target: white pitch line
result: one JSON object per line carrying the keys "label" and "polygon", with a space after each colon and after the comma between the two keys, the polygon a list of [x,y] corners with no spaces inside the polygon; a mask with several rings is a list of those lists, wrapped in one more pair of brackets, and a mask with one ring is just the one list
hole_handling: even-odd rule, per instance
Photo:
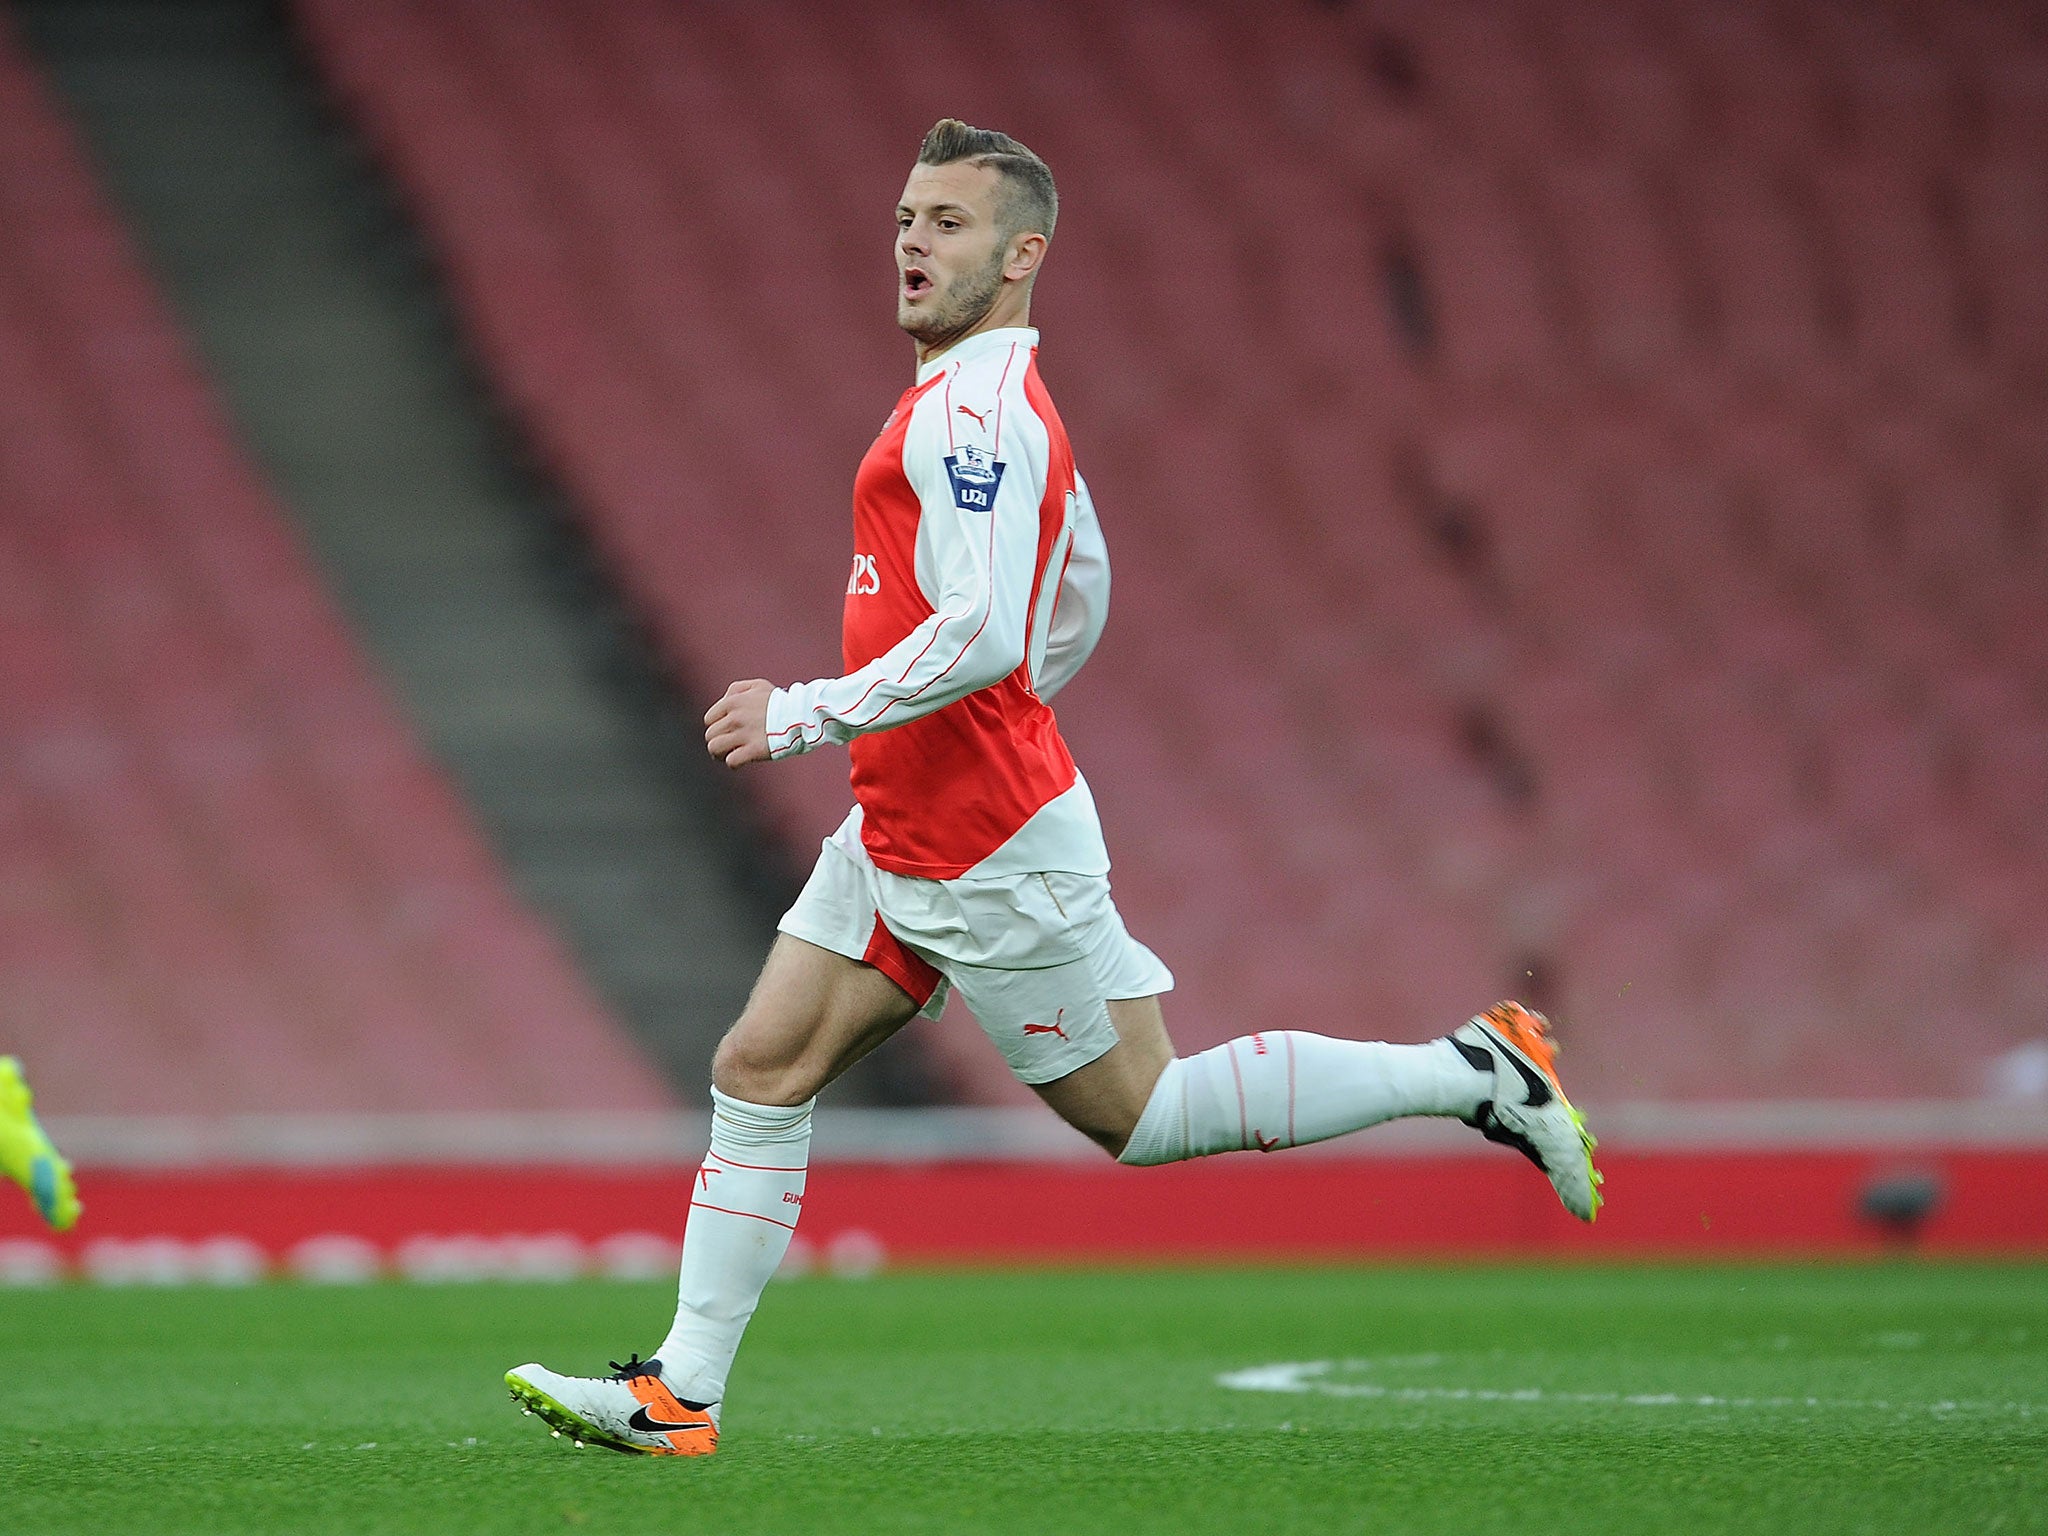
{"label": "white pitch line", "polygon": [[[1727,1409],[1808,1409],[1830,1411],[1868,1411],[1941,1416],[1952,1414],[2003,1414],[2029,1418],[2048,1407],[2032,1403],[1944,1400],[1929,1403],[1791,1396],[1722,1396],[1706,1394],[1587,1392],[1536,1388],[1478,1388],[1439,1386],[1396,1386],[1370,1381],[1332,1379],[1339,1363],[1325,1360],[1268,1364],[1220,1374],[1215,1383],[1232,1390],[1407,1402],[1426,1401]],[[1393,1362],[1343,1361],[1347,1371],[1363,1371]],[[1412,1356],[1397,1363],[1405,1366],[1415,1363]]]}

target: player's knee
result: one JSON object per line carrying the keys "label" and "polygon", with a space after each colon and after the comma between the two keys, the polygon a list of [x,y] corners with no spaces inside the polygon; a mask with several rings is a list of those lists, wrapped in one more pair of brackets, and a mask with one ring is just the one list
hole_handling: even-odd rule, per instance
{"label": "player's knee", "polygon": [[1098,1104],[1084,1106],[1056,1106],[1064,1119],[1114,1160],[1120,1159],[1136,1127],[1138,1116],[1137,1112],[1125,1112],[1118,1106]]}
{"label": "player's knee", "polygon": [[824,1075],[802,1055],[794,1057],[767,1048],[738,1025],[721,1040],[712,1064],[712,1081],[721,1093],[748,1103],[783,1106],[799,1105],[816,1095],[824,1085]]}
{"label": "player's knee", "polygon": [[1074,1128],[1079,1130],[1112,1160],[1118,1160],[1128,1142],[1130,1132],[1128,1128],[1121,1130],[1099,1126],[1079,1125]]}
{"label": "player's knee", "polygon": [[1086,1136],[1111,1157],[1120,1161],[1141,1124],[1160,1079],[1172,1060],[1169,1049],[1164,1066],[1153,1059],[1152,1053],[1135,1049],[1122,1041],[1115,1049],[1066,1077],[1037,1087],[1042,1098],[1071,1126]]}
{"label": "player's knee", "polygon": [[1120,1129],[1097,1134],[1092,1138],[1112,1161],[1122,1162],[1124,1153],[1129,1144],[1135,1126],[1125,1126]]}

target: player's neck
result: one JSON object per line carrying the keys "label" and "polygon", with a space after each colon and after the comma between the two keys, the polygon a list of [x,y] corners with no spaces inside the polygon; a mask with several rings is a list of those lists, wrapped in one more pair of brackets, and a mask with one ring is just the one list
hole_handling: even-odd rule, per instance
{"label": "player's neck", "polygon": [[990,331],[1026,327],[1030,325],[1028,300],[1014,306],[996,305],[979,321],[965,331],[928,345],[922,342],[916,343],[916,368],[920,370],[929,362],[942,356],[976,336]]}

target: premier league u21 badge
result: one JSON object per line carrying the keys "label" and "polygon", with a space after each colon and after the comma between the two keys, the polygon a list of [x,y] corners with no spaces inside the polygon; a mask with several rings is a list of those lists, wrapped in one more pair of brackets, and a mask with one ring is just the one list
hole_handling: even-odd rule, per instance
{"label": "premier league u21 badge", "polygon": [[958,507],[974,511],[990,511],[1006,466],[986,450],[970,444],[962,444],[944,461]]}

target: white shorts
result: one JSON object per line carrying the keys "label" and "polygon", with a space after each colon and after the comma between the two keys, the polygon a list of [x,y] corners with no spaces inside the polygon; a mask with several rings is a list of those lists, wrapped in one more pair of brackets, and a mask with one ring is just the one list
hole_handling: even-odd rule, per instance
{"label": "white shorts", "polygon": [[1054,1081],[1099,1058],[1117,1042],[1106,1003],[1170,991],[1174,977],[1150,950],[1127,934],[1104,877],[1058,872],[940,881],[893,874],[876,868],[859,841],[857,820],[852,819],[824,843],[812,876],[779,925],[780,931],[880,969],[903,989],[928,1017],[937,1018],[954,986],[1021,1081],[1034,1085]]}

